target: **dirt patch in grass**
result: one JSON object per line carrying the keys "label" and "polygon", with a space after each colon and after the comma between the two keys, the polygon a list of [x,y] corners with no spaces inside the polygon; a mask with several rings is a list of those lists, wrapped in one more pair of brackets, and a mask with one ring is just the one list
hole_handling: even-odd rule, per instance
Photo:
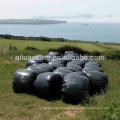
{"label": "dirt patch in grass", "polygon": [[73,110],[66,110],[62,111],[57,114],[53,115],[51,119],[49,120],[62,120],[62,118],[71,119],[69,118],[74,118],[78,112],[82,112],[84,110],[75,110],[71,109]]}

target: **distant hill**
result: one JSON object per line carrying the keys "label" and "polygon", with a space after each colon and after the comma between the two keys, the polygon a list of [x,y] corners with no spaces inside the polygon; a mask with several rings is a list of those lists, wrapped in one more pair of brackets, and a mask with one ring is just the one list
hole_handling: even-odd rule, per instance
{"label": "distant hill", "polygon": [[66,21],[53,20],[49,20],[35,19],[6,19],[4,20],[0,20],[0,24],[55,24],[66,23]]}

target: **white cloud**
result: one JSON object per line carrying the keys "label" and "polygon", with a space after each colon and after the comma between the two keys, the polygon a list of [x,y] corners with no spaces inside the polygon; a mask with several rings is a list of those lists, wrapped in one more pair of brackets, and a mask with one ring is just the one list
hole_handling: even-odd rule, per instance
{"label": "white cloud", "polygon": [[[74,21],[107,21],[116,22],[120,21],[119,17],[120,15],[120,0],[23,0],[0,0],[0,19],[17,18],[32,18],[40,16],[74,16],[82,14],[92,14],[99,17],[95,18],[87,19],[84,18],[74,19]],[[117,17],[108,18],[106,17],[100,17],[102,16],[106,16],[108,15],[116,15]],[[73,19],[69,20],[72,21],[73,21]]]}

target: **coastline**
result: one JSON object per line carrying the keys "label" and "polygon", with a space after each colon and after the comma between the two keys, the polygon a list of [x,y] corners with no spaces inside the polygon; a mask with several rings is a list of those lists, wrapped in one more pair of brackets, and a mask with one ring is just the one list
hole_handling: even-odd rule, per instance
{"label": "coastline", "polygon": [[83,42],[88,43],[86,42],[91,43],[99,43],[97,44],[101,43],[103,46],[107,46],[104,44],[116,44],[114,45],[120,44],[118,41],[118,43],[116,42],[106,42],[94,41],[80,40],[73,40],[62,38],[54,38],[42,36],[39,37],[31,36],[26,37],[28,36],[17,36],[9,34],[0,34],[0,39],[4,39],[17,40],[33,41],[41,41],[52,42],[56,41],[54,42],[77,42],[75,43],[79,42]]}
{"label": "coastline", "polygon": [[0,24],[12,24],[10,25],[18,24],[29,25],[33,25],[46,24],[55,24],[68,23],[66,21],[56,20],[50,20],[36,19],[3,19],[5,20],[0,20]]}

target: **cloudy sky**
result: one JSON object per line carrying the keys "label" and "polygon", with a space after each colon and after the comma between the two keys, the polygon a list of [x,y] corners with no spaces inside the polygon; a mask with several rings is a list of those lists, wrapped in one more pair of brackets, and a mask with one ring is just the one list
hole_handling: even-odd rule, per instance
{"label": "cloudy sky", "polygon": [[75,22],[120,22],[120,0],[0,0],[0,19],[26,19],[31,18],[50,19],[57,19],[70,21]]}

